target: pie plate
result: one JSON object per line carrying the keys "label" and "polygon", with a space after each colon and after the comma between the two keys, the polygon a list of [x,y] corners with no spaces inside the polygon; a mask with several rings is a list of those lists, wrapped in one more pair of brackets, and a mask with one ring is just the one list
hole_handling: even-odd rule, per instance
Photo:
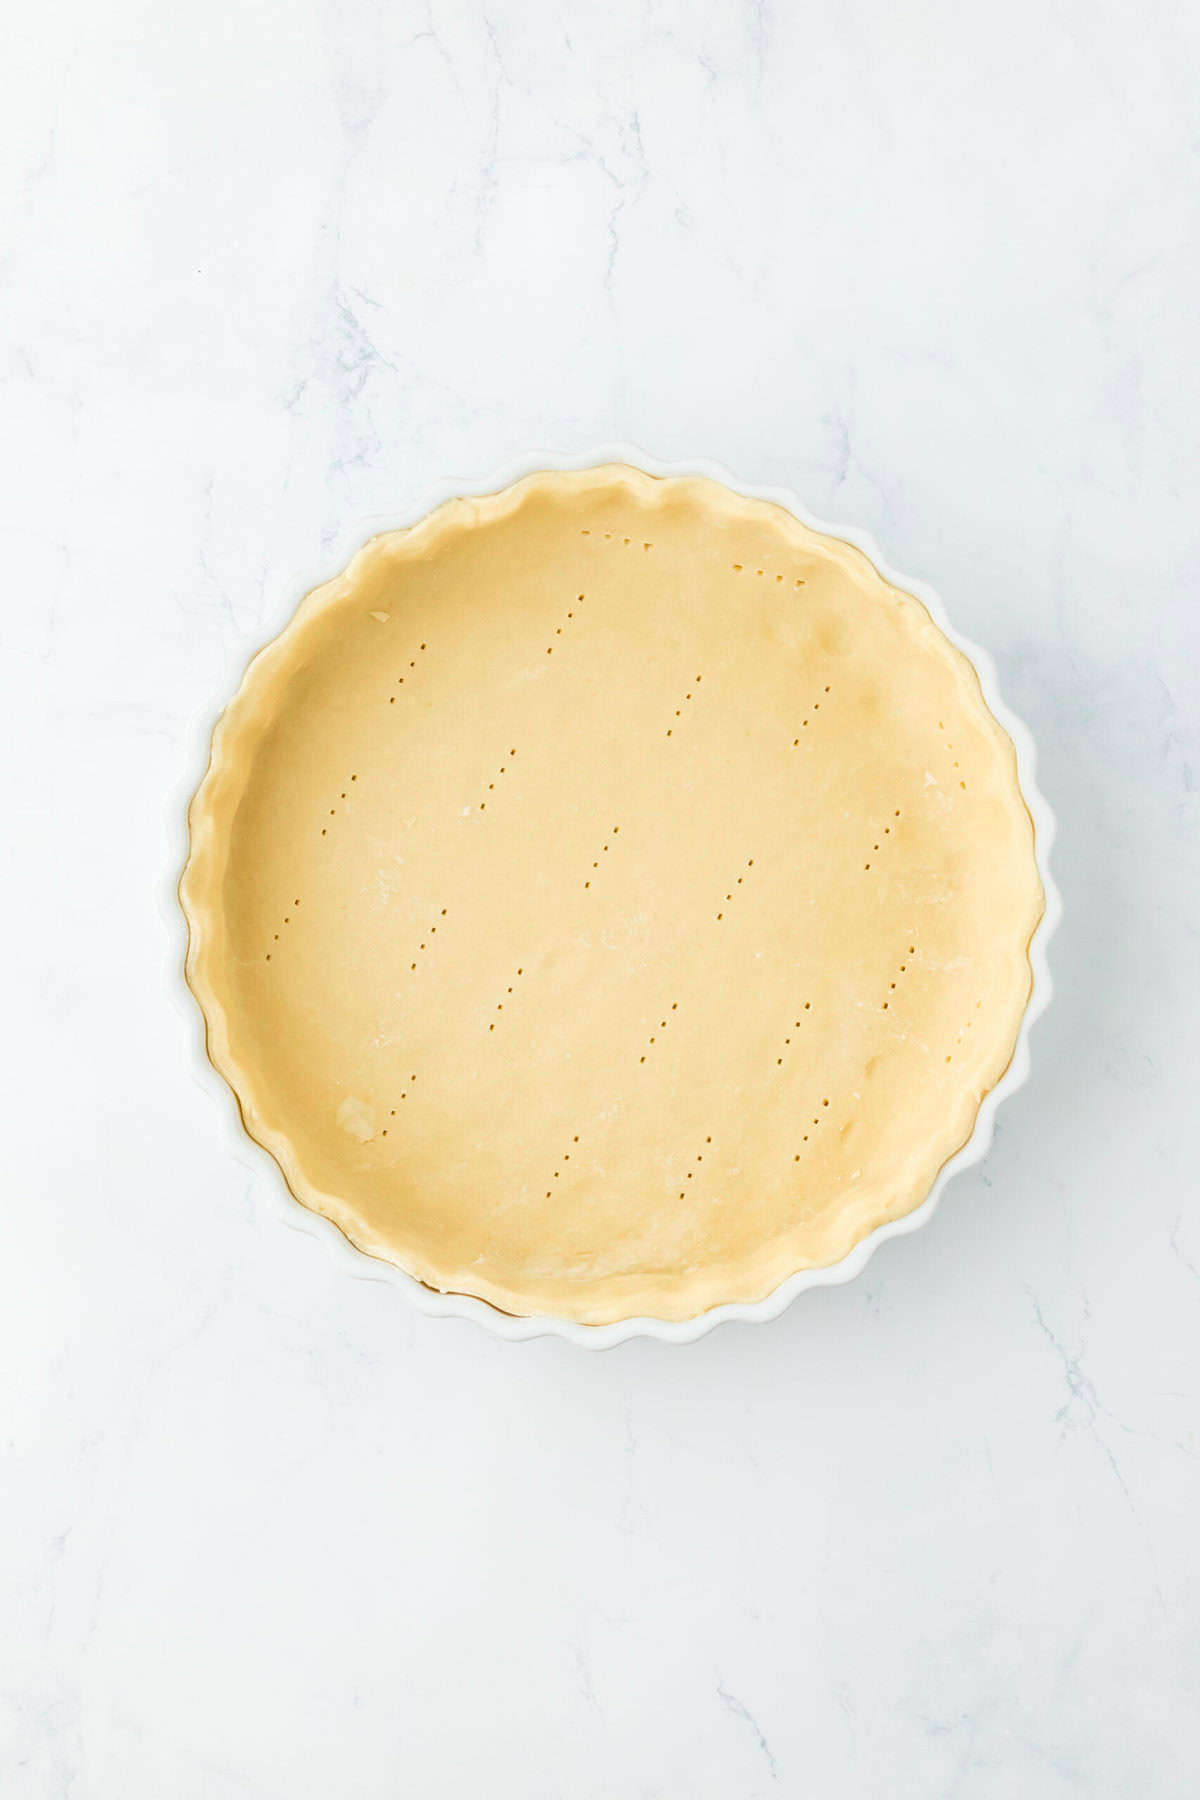
{"label": "pie plate", "polygon": [[[852,1280],[884,1240],[926,1223],[951,1176],[986,1155],[998,1105],[1028,1077],[1030,1028],[1051,998],[1046,949],[1062,910],[1048,864],[1055,822],[1037,783],[1032,736],[1001,699],[991,658],[953,630],[936,595],[891,571],[865,533],[816,522],[788,491],[746,487],[713,463],[665,464],[625,445],[580,457],[535,453],[485,483],[447,482],[404,519],[373,520],[353,534],[325,580],[299,582],[266,652],[241,647],[225,715],[196,720],[184,790],[171,802],[171,979],[186,1016],[197,1077],[218,1095],[235,1156],[277,1164],[269,1186],[287,1222],[323,1239],[350,1274],[401,1284],[427,1314],[470,1318],[511,1340],[551,1334],[597,1349],[637,1336],[688,1343],[725,1320],[767,1321],[805,1289]],[[593,733],[559,769],[556,748],[574,731]],[[882,954],[880,918],[907,939]],[[335,765],[346,787],[312,802]],[[290,1040],[314,1022],[318,1053]]]}

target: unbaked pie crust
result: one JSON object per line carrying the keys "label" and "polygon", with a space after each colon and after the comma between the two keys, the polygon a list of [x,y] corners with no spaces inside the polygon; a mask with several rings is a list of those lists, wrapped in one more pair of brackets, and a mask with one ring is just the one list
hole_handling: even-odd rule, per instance
{"label": "unbaked pie crust", "polygon": [[798,1270],[836,1263],[871,1229],[918,1206],[1010,1061],[1031,987],[1029,948],[1044,902],[1012,744],[987,708],[974,670],[913,597],[888,584],[859,550],[704,478],[662,479],[616,464],[530,477],[489,498],[449,502],[415,526],[373,539],[255,660],[214,734],[210,766],[189,810],[190,853],[180,889],[189,928],[188,979],[205,1014],[210,1058],[235,1090],[247,1131],[276,1157],[296,1198],[333,1221],[354,1244],[439,1290],[473,1295],[508,1312],[600,1323],[640,1316],[685,1320],[723,1302],[760,1299]]}

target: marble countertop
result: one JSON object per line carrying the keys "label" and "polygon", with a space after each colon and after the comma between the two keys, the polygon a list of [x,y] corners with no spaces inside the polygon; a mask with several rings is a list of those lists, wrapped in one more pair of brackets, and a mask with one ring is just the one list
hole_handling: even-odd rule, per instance
{"label": "marble countertop", "polygon": [[[0,1790],[7,1800],[541,1800],[1187,1796],[1200,1769],[1200,1157],[1200,611],[1196,420],[1200,414],[1200,14],[1170,0],[977,8],[936,0],[818,5],[513,1],[176,7],[68,2],[11,19],[0,114],[3,627],[6,1105],[0,1305]],[[574,451],[618,437],[794,488],[817,514],[868,528],[895,565],[934,584],[959,628],[993,650],[1006,695],[1038,735],[1066,910],[1031,1083],[1001,1114],[994,1154],[954,1183],[929,1229],[885,1247],[854,1286],[808,1294],[771,1327],[726,1327],[686,1351],[643,1342],[594,1358],[553,1340],[506,1347],[470,1325],[424,1319],[393,1289],[348,1280],[310,1238],[280,1228],[265,1175],[231,1161],[212,1103],[190,1077],[158,900],[190,720],[229,685],[231,656],[361,518],[411,507],[435,479],[482,476],[535,444]]]}

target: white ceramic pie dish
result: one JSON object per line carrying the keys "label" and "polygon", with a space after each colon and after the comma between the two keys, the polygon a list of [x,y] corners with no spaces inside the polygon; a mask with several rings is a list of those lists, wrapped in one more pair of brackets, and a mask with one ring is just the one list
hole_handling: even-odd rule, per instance
{"label": "white ceramic pie dish", "polygon": [[[404,516],[363,521],[331,558],[331,569],[340,570],[369,537],[414,523],[447,499],[493,493],[538,470],[577,470],[614,462],[631,464],[659,477],[706,476],[743,496],[780,505],[813,530],[847,541],[863,552],[886,579],[921,600],[943,633],[974,665],[988,707],[1014,744],[1021,789],[1034,825],[1036,860],[1045,895],[1045,912],[1030,944],[1032,987],[1012,1059],[1002,1079],[983,1097],[969,1141],[943,1165],[926,1199],[910,1212],[871,1231],[837,1264],[798,1271],[760,1301],[721,1305],[679,1322],[639,1316],[604,1325],[589,1325],[549,1315],[516,1318],[477,1298],[434,1291],[396,1266],[356,1249],[333,1223],[294,1199],[273,1159],[243,1129],[236,1099],[207,1056],[204,1019],[183,977],[188,933],[178,899],[178,880],[188,855],[187,806],[207,767],[212,730],[225,701],[194,719],[189,736],[187,767],[169,810],[170,876],[162,899],[171,937],[169,979],[187,1023],[196,1078],[217,1096],[230,1150],[246,1167],[271,1169],[270,1189],[284,1222],[322,1238],[350,1275],[402,1285],[426,1314],[474,1319],[506,1340],[555,1335],[589,1348],[605,1348],[639,1335],[676,1343],[691,1342],[726,1319],[760,1322],[776,1317],[805,1288],[845,1283],[858,1274],[884,1239],[917,1229],[930,1218],[951,1175],[983,1158],[991,1144],[996,1108],[1026,1080],[1030,1068],[1029,1031],[1048,1003],[1052,991],[1045,950],[1061,915],[1061,901],[1047,866],[1056,822],[1037,784],[1034,745],[1029,730],[1002,701],[991,657],[953,630],[936,595],[922,584],[898,575],[884,560],[867,534],[814,519],[788,490],[748,487],[711,461],[664,464],[633,447],[620,444],[577,457],[533,452],[484,482],[445,481]],[[296,582],[269,637],[284,629],[301,598],[329,576],[324,571]],[[235,654],[225,695],[234,691],[261,641],[257,631]]]}

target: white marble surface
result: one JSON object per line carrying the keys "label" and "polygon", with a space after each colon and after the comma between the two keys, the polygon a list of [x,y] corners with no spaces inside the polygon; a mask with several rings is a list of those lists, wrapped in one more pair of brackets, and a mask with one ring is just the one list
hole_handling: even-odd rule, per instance
{"label": "white marble surface", "polygon": [[[1200,1575],[1199,783],[1200,25],[1173,0],[746,4],[685,0],[217,6],[67,3],[9,17],[2,85],[2,399],[5,1057],[0,1298],[0,1790],[7,1800],[729,1799],[756,1796],[1163,1797],[1195,1794],[1200,1762]],[[1034,1037],[1035,1079],[1004,1113],[991,1160],[953,1185],[931,1229],[885,1248],[857,1286],[807,1295],[774,1327],[725,1329],[684,1352],[644,1343],[593,1358],[555,1342],[503,1347],[471,1326],[426,1321],[390,1289],[350,1281],[270,1211],[267,1178],[230,1161],[210,1099],[192,1083],[164,970],[164,802],[181,774],[187,723],[227,682],[231,650],[360,517],[408,507],[435,477],[483,474],[534,444],[574,450],[618,436],[795,487],[817,513],[867,526],[897,565],[934,582],[959,626],[994,649],[1007,695],[1039,735],[1068,917],[1053,956],[1060,995]]]}

